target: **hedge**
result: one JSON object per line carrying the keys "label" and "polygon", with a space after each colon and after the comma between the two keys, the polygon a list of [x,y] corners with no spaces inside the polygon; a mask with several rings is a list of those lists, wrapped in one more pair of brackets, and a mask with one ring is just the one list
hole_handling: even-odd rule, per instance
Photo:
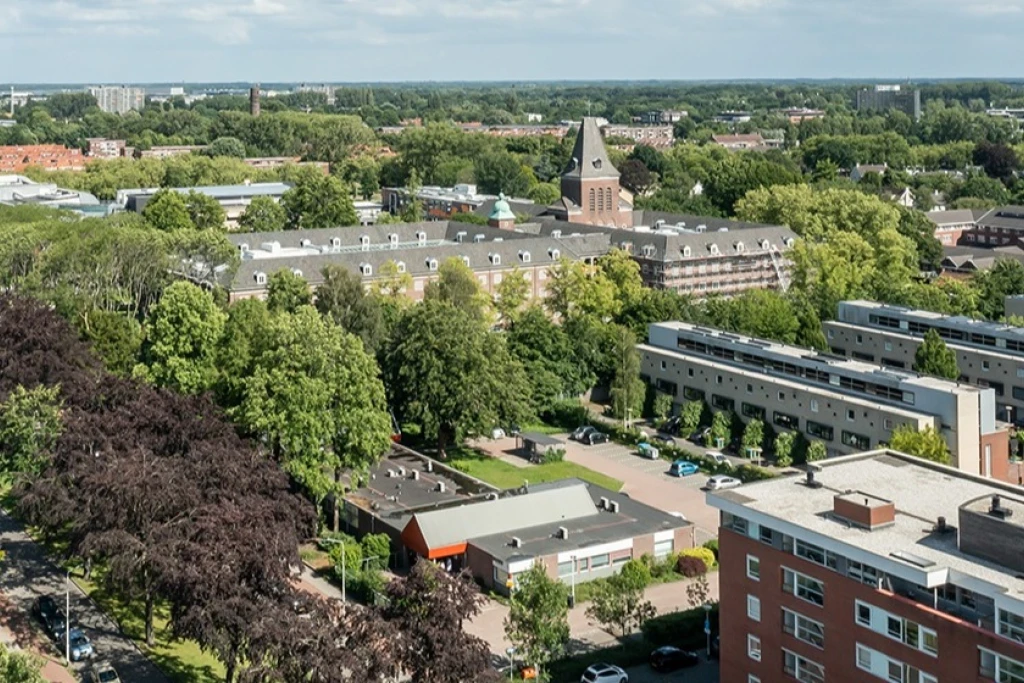
{"label": "hedge", "polygon": [[706,571],[711,571],[715,565],[715,556],[712,550],[702,547],[696,547],[698,548],[686,549],[681,552],[682,556],[698,558],[704,562],[706,567]]}

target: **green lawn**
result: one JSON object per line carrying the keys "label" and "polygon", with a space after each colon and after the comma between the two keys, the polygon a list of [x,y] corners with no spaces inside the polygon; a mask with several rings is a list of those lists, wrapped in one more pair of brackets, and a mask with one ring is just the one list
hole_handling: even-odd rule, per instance
{"label": "green lawn", "polygon": [[577,478],[614,491],[622,490],[623,482],[577,464],[566,461],[536,465],[525,468],[516,467],[501,460],[487,456],[467,448],[450,450],[451,460],[448,464],[469,475],[502,489],[516,488],[528,481],[532,483],[545,483],[570,478]]}
{"label": "green lawn", "polygon": [[146,646],[142,603],[125,602],[120,596],[109,593],[101,585],[87,581],[79,576],[74,578],[75,583],[93,599],[107,615],[116,621],[126,635],[136,642],[146,655],[175,683],[221,683],[224,679],[225,669],[213,654],[203,651],[195,641],[173,639],[168,626],[169,610],[166,605],[157,605],[154,622],[155,644],[152,648]]}

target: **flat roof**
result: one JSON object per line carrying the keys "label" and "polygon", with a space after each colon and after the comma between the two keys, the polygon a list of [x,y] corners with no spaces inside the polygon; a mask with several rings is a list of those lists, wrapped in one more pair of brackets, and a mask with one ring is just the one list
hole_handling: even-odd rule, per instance
{"label": "flat roof", "polygon": [[549,446],[560,445],[564,443],[564,440],[548,435],[535,432],[524,432],[518,436],[525,442],[530,442],[540,446]]}
{"label": "flat roof", "polygon": [[[576,479],[570,479],[532,487],[530,491],[545,492],[554,489],[569,489],[584,485],[595,506],[600,506],[602,497],[619,504],[619,512],[600,509],[597,514],[566,520],[552,519],[549,523],[516,529],[493,535],[470,539],[469,543],[497,559],[504,561],[548,556],[659,532],[692,526],[690,522],[634,500],[627,495]],[[557,538],[558,526],[564,526],[568,531],[568,539]],[[513,535],[521,540],[520,547],[512,547],[510,542]]]}
{"label": "flat roof", "polygon": [[[865,552],[872,556],[863,560],[899,577],[891,568],[901,568],[911,574],[925,570],[933,585],[969,578],[989,584],[994,591],[1024,601],[1024,583],[1018,577],[1020,572],[959,551],[957,534],[935,534],[933,527],[942,516],[951,524],[957,524],[960,507],[969,502],[1001,495],[1007,506],[1017,506],[1024,512],[1024,488],[964,473],[952,468],[890,450],[878,450],[815,463],[817,488],[807,487],[803,474],[787,475],[725,491],[708,492],[707,504],[742,516],[745,510],[755,512],[770,525],[814,543],[816,537],[833,541],[847,548],[851,557],[859,560]],[[846,523],[832,514],[835,497],[853,490],[869,497],[894,502],[896,511],[894,524],[870,530]],[[899,559],[899,554],[914,561]]]}
{"label": "flat roof", "polygon": [[[914,309],[871,301],[862,300],[842,301],[840,305],[872,310],[904,317],[908,320],[912,319],[925,320],[936,323],[944,323],[952,327],[1008,338],[1019,338],[1024,339],[1024,328],[1010,325],[962,316],[953,316],[920,309]],[[957,340],[944,340],[948,344],[957,342]]]}

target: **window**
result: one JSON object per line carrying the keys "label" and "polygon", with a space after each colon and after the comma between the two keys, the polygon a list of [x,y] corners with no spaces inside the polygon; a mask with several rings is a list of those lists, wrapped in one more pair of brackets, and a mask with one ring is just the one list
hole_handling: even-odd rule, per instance
{"label": "window", "polygon": [[854,409],[847,409],[846,414],[847,420],[853,422],[856,418],[856,414]]}
{"label": "window", "polygon": [[341,239],[337,237],[333,237],[332,239],[331,237],[331,244],[333,248],[340,248],[341,246]]}
{"label": "window", "polygon": [[489,255],[490,260],[493,265],[501,265],[501,258],[500,254],[493,253]]}
{"label": "window", "polygon": [[755,661],[761,661],[761,642],[759,637],[748,634],[747,639],[747,644],[748,656]]}
{"label": "window", "polygon": [[558,575],[561,577],[569,576],[573,574],[573,560],[558,563]]}
{"label": "window", "polygon": [[711,401],[712,406],[717,409],[729,412],[733,412],[735,407],[735,402],[731,399],[713,394]]}
{"label": "window", "polygon": [[261,285],[265,285],[267,281],[267,277],[265,273],[261,272],[256,272],[254,275],[255,283]]}
{"label": "window", "polygon": [[747,683],[761,683],[761,682],[760,678],[752,674],[749,674]]}
{"label": "window", "polygon": [[748,523],[746,519],[732,515],[728,513],[723,513],[721,525],[743,535],[748,535]]}
{"label": "window", "polygon": [[759,540],[763,543],[770,545],[774,544],[775,531],[772,529],[763,525],[759,525]]}
{"label": "window", "polygon": [[427,259],[426,265],[430,271],[437,271],[438,267],[438,263],[436,259],[430,258],[432,259]]}
{"label": "window", "polygon": [[735,246],[736,252],[739,253],[743,253],[744,249],[744,246],[742,242],[737,242]]}
{"label": "window", "polygon": [[891,342],[885,342],[884,345],[884,350],[888,352],[892,351],[893,347]]}
{"label": "window", "polygon": [[912,648],[934,656],[938,655],[938,642],[936,632],[917,623],[860,601],[856,601],[855,616],[858,624],[906,645]]}
{"label": "window", "polygon": [[752,404],[742,403],[741,406],[741,412],[746,417],[756,419],[763,421],[766,416],[766,412],[764,408]]}
{"label": "window", "polygon": [[667,365],[666,361],[662,360],[661,362],[660,360],[660,366],[661,370],[665,370],[667,369]]}
{"label": "window", "polygon": [[758,597],[751,595],[747,595],[747,617],[755,621],[760,622],[761,618],[761,604]]}
{"label": "window", "polygon": [[602,213],[605,209],[605,194],[600,188],[597,192],[597,210]]}
{"label": "window", "polygon": [[695,401],[700,400],[700,401],[704,400],[704,392],[700,390],[688,387],[685,387],[683,392],[684,396],[687,400]]}
{"label": "window", "polygon": [[1005,610],[999,610],[999,615],[998,634],[1019,642],[1024,642],[1024,617]]}
{"label": "window", "polygon": [[980,650],[979,674],[1002,683],[1024,683],[1024,664],[1008,658],[986,650]]}
{"label": "window", "polygon": [[551,259],[556,261],[560,259],[560,249],[549,249],[549,255]]}
{"label": "window", "polygon": [[610,563],[610,559],[608,554],[604,554],[602,555],[597,555],[590,558],[590,566],[591,570],[605,567]]}
{"label": "window", "polygon": [[776,425],[789,429],[796,430],[799,428],[799,418],[775,411],[774,413],[773,420]]}
{"label": "window", "polygon": [[527,263],[531,262],[531,256],[529,251],[519,251],[519,257],[522,262]]}
{"label": "window", "polygon": [[674,550],[674,543],[673,539],[668,539],[668,540],[656,542],[654,548],[654,555],[659,558],[669,556]]}
{"label": "window", "polygon": [[721,384],[723,383],[723,379],[722,375],[717,375],[716,378],[716,384],[722,385]]}
{"label": "window", "polygon": [[857,647],[857,667],[869,671],[872,669],[872,650],[858,644]]}
{"label": "window", "polygon": [[834,431],[832,427],[811,421],[807,421],[807,432],[811,435],[826,441],[832,441],[834,437]]}
{"label": "window", "polygon": [[847,576],[869,586],[878,587],[878,571],[874,567],[851,560],[847,560]]}
{"label": "window", "polygon": [[983,371],[989,371],[990,369],[990,365],[989,361],[983,359],[982,363],[982,367]]}
{"label": "window", "polygon": [[856,602],[856,619],[857,623],[866,626],[870,626],[872,615],[872,608],[864,603]]}
{"label": "window", "polygon": [[746,386],[746,391],[749,395],[753,393],[753,385],[748,383]]}
{"label": "window", "polygon": [[416,233],[416,237],[418,242],[421,246],[425,245],[427,240],[427,236],[425,232],[421,231]]}
{"label": "window", "polygon": [[785,392],[779,390],[778,395],[778,400],[781,401],[785,401]]}
{"label": "window", "polygon": [[819,407],[818,400],[816,399],[810,399],[810,407],[811,411],[816,413],[819,412]]}
{"label": "window", "polygon": [[589,210],[592,212],[596,211],[596,191],[592,187],[589,191]]}
{"label": "window", "polygon": [[861,450],[868,450],[870,447],[870,439],[865,436],[845,431],[842,431],[842,444]]}
{"label": "window", "polygon": [[863,343],[863,335],[857,333],[856,338],[856,343],[859,345]]}
{"label": "window", "polygon": [[823,606],[824,602],[824,584],[813,578],[783,567],[783,585],[782,587],[784,591],[815,605]]}
{"label": "window", "polygon": [[406,271],[406,264],[402,261],[400,261],[396,263],[396,269],[398,273],[405,273]]}
{"label": "window", "polygon": [[373,272],[372,265],[363,262],[360,266],[361,275],[366,276],[372,276]]}
{"label": "window", "polygon": [[818,546],[797,539],[795,545],[795,554],[800,557],[816,564],[830,568],[835,569],[837,565],[837,560],[835,555],[830,551],[825,550]]}
{"label": "window", "polygon": [[751,555],[746,555],[746,573],[747,577],[758,582],[760,578],[760,567],[759,558]]}
{"label": "window", "polygon": [[799,640],[821,649],[824,649],[824,624],[785,609],[783,609],[783,631]]}
{"label": "window", "polygon": [[823,666],[819,664],[787,650],[784,650],[784,659],[783,668],[785,673],[795,678],[802,683],[825,683],[825,671]]}

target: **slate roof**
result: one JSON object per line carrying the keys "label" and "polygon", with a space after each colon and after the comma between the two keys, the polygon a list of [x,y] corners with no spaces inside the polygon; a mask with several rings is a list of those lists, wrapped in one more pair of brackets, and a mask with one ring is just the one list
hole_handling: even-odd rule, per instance
{"label": "slate roof", "polygon": [[974,223],[988,212],[987,210],[967,209],[954,209],[942,211],[930,211],[926,214],[928,218],[938,226],[951,225],[956,225],[968,223]]}
{"label": "slate roof", "polygon": [[608,157],[604,142],[595,117],[584,117],[576,138],[575,145],[570,160],[563,173],[563,177],[578,179],[599,179],[618,178],[620,174],[615,168]]}
{"label": "slate roof", "polygon": [[987,270],[994,266],[998,260],[1011,259],[1024,263],[1024,250],[1015,246],[1008,246],[995,248],[954,246],[944,248],[944,257],[940,265],[946,268],[973,270]]}
{"label": "slate roof", "polygon": [[419,513],[413,517],[428,548],[442,548],[466,542],[471,539],[496,535],[513,535],[513,531],[545,524],[552,532],[566,521],[598,516],[599,512],[586,487],[583,483],[572,486],[531,492],[526,494],[475,503],[470,507],[455,507]]}
{"label": "slate roof", "polygon": [[1000,228],[1005,228],[1020,231],[1024,231],[1024,206],[1007,205],[996,208],[986,213],[978,219],[978,225],[983,227]]}

